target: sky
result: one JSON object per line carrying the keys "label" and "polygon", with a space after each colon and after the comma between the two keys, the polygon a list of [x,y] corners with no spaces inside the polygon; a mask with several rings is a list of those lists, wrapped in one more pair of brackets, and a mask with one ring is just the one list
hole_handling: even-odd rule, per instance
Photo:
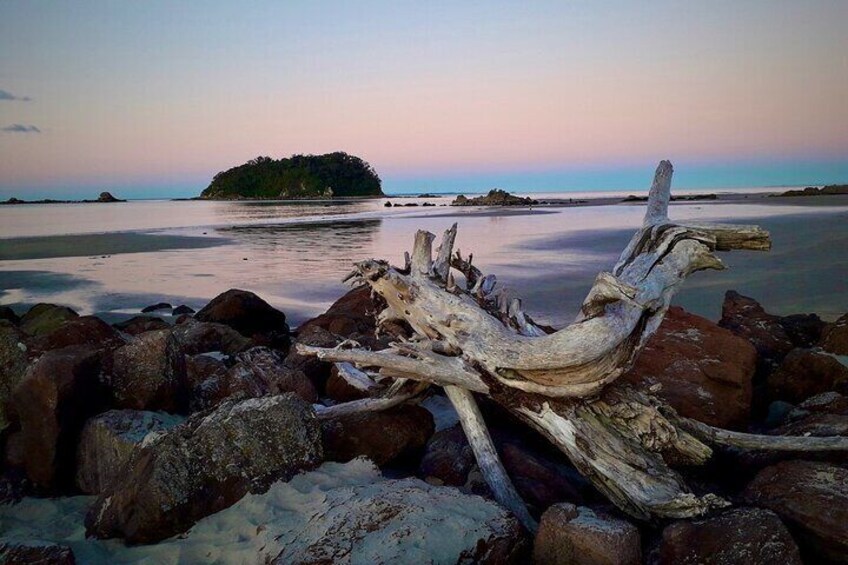
{"label": "sky", "polygon": [[612,190],[646,188],[660,158],[675,163],[675,186],[689,188],[823,184],[848,181],[848,0],[779,0],[522,2],[359,1],[79,1],[0,0],[0,198],[89,197],[104,189],[132,198],[197,195],[217,172],[263,154],[274,157],[341,150],[361,157],[376,167],[386,192],[482,191],[496,186],[510,190]]}

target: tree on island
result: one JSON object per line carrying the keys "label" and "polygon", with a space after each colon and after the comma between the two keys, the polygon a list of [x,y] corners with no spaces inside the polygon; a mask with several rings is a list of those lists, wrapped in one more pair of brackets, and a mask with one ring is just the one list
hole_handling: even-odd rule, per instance
{"label": "tree on island", "polygon": [[201,193],[201,198],[214,199],[268,199],[382,196],[381,180],[372,166],[360,158],[343,152],[336,152],[322,155],[297,155],[277,160],[262,155],[244,164],[216,174],[209,186]]}

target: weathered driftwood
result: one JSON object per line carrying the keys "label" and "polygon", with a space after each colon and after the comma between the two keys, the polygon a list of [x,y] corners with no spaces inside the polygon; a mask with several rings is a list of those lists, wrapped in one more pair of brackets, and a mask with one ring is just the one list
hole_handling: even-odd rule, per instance
{"label": "weathered driftwood", "polygon": [[[769,250],[769,234],[755,226],[677,224],[668,219],[672,166],[664,160],[658,166],[648,200],[643,226],[636,232],[611,272],[599,273],[574,323],[550,334],[532,322],[516,296],[497,288],[495,275],[485,275],[453,249],[457,225],[447,230],[433,260],[433,233],[419,231],[402,270],[374,258],[357,263],[354,275],[381,297],[387,306],[377,321],[404,320],[414,329],[415,337],[384,351],[298,346],[299,352],[329,361],[353,363],[382,377],[400,379],[400,385],[371,399],[332,407],[327,411],[376,410],[402,403],[432,384],[444,387],[460,418],[481,469],[497,500],[514,512],[530,530],[536,527],[502,467],[471,393],[485,394],[542,434],[568,456],[577,468],[621,509],[637,518],[697,516],[729,503],[712,494],[697,497],[668,463],[703,464],[713,453],[704,442],[767,449],[845,449],[845,440],[814,438],[768,438],[719,430],[681,418],[654,398],[616,382],[660,324],[677,289],[688,275],[700,270],[724,268],[713,252],[737,249]],[[465,277],[465,289],[457,285],[453,271]],[[420,383],[416,389],[407,380]]]}

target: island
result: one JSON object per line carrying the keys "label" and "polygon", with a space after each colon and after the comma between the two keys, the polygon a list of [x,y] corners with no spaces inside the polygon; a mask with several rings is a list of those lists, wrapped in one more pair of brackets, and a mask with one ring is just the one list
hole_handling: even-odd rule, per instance
{"label": "island", "polygon": [[380,179],[373,167],[360,158],[343,152],[336,152],[322,155],[296,155],[276,160],[269,157],[257,157],[244,164],[216,174],[209,185],[201,194],[200,199],[221,200],[254,199],[323,199],[343,197],[376,197],[383,196]]}

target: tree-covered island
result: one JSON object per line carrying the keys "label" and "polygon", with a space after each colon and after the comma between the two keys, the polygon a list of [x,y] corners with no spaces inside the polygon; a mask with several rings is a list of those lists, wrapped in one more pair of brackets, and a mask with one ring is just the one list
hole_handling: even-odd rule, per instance
{"label": "tree-covered island", "polygon": [[210,184],[201,194],[202,199],[291,199],[382,196],[381,181],[373,167],[360,158],[343,152],[336,152],[322,155],[297,155],[277,160],[267,157],[257,157],[244,164],[216,174]]}

